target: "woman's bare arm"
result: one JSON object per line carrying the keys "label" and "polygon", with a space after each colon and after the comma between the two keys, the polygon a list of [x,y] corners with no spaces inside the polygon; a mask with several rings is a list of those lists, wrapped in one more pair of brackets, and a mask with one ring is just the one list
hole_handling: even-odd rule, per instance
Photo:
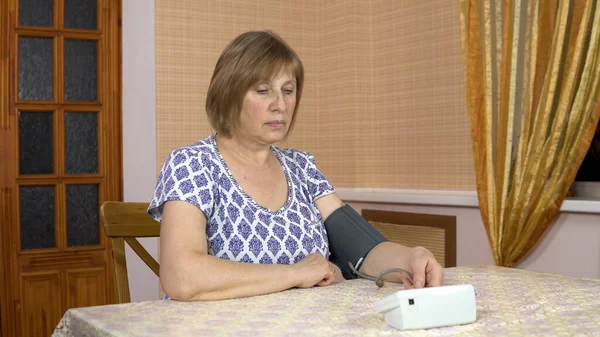
{"label": "woman's bare arm", "polygon": [[[443,269],[440,264],[436,261],[432,253],[423,247],[416,247],[410,248],[400,244],[388,241],[377,244],[368,254],[358,270],[368,275],[377,276],[382,272],[391,268],[401,268],[407,271],[414,273],[414,280],[407,273],[392,273],[388,274],[383,277],[384,281],[397,282],[403,282],[406,288],[419,288],[425,286],[439,286],[443,284]],[[342,200],[335,194],[331,194],[315,200],[318,207],[324,220],[338,208],[344,205]]]}
{"label": "woman's bare arm", "polygon": [[206,218],[200,209],[184,201],[169,201],[164,204],[160,241],[160,279],[162,288],[172,299],[185,301],[206,300],[216,300],[252,296],[276,292],[295,287],[311,287],[315,285],[330,285],[334,279],[334,271],[326,259],[321,254],[313,254],[293,265],[265,265],[236,262],[222,259],[209,255],[206,234]]}

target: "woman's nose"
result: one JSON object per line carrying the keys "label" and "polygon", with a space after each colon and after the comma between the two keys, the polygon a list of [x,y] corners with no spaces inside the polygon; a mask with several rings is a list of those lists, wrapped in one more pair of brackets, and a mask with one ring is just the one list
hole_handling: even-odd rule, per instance
{"label": "woman's nose", "polygon": [[284,99],[282,93],[278,93],[274,95],[274,98],[272,104],[272,109],[281,111],[282,112],[286,111],[285,110],[285,104]]}

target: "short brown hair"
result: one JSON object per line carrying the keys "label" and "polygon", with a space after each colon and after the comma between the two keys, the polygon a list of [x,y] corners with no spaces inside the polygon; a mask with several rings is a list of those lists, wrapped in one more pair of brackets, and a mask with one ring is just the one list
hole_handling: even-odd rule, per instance
{"label": "short brown hair", "polygon": [[206,98],[206,111],[209,122],[216,132],[228,138],[232,136],[232,132],[238,123],[244,97],[249,89],[254,85],[272,78],[284,69],[289,70],[296,81],[296,103],[288,131],[288,135],[294,124],[302,93],[304,74],[304,70],[301,60],[295,52],[281,37],[270,31],[251,31],[239,35],[227,45],[216,64]]}

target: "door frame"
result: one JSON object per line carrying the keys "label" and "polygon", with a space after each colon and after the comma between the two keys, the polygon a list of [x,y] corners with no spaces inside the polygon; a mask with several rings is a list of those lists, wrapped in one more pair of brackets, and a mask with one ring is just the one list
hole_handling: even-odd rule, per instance
{"label": "door frame", "polygon": [[[98,129],[105,145],[99,148],[106,163],[101,164],[105,169],[99,168],[104,174],[106,181],[98,196],[105,196],[106,200],[123,200],[122,136],[122,30],[121,26],[122,0],[98,0],[99,10],[103,15],[102,26],[102,35],[108,37],[103,40],[105,54],[100,56],[99,72],[104,72],[104,84],[99,88],[105,111],[110,111],[110,115],[99,119]],[[20,317],[17,317],[16,304],[12,302],[13,294],[19,285],[17,263],[12,252],[18,248],[19,233],[14,229],[12,215],[14,207],[16,173],[14,164],[4,161],[0,168],[0,336],[15,336],[20,329]],[[14,119],[15,109],[15,81],[16,74],[15,63],[11,56],[14,52],[14,31],[17,0],[1,0],[0,5],[0,158],[15,158],[13,138],[16,126],[11,124]],[[108,266],[105,275],[109,303],[115,303],[112,277],[113,273],[110,240],[105,240],[105,256]],[[98,234],[105,237],[104,230],[100,225]]]}
{"label": "door frame", "polygon": [[[0,321],[0,331],[2,336],[12,336],[16,330],[16,320],[14,309],[10,299],[10,293],[11,285],[15,282],[11,279],[14,273],[12,268],[13,264],[10,252],[10,238],[12,237],[9,224],[11,223],[11,188],[9,188],[10,180],[13,175],[12,165],[5,165],[0,172],[0,207]],[[10,137],[10,118],[12,103],[11,81],[9,77],[11,73],[9,47],[12,41],[10,37],[12,14],[10,10],[12,3],[8,1],[0,1],[0,158],[12,157],[8,145]]]}

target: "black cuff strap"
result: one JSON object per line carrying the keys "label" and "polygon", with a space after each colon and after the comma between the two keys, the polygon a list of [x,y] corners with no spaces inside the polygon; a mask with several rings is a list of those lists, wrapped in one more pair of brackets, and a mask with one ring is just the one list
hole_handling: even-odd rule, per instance
{"label": "black cuff strap", "polygon": [[330,214],[325,222],[326,231],[328,236],[330,254],[330,261],[338,266],[341,270],[345,279],[354,279],[358,277],[351,269],[348,265],[348,261],[359,270],[360,264],[371,250],[373,248],[381,242],[385,242],[388,240],[349,205],[344,205]]}

